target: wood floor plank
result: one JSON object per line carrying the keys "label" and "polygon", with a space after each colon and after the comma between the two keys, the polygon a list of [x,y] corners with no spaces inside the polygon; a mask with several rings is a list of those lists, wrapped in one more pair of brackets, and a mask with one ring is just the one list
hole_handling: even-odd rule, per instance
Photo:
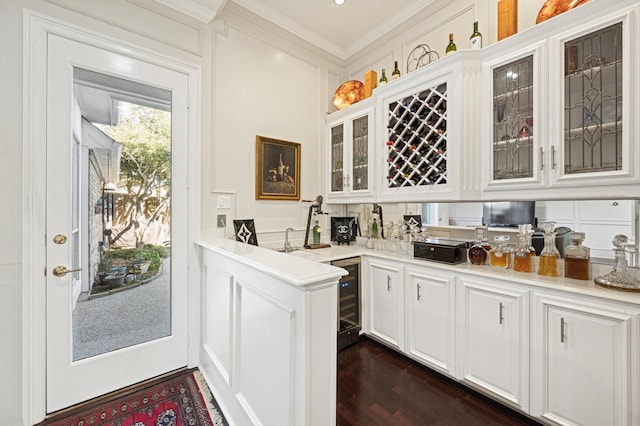
{"label": "wood floor plank", "polygon": [[489,398],[402,355],[366,337],[362,337],[358,342],[340,351],[338,355],[337,425],[342,426],[360,425],[403,426],[423,425],[436,426],[527,426],[540,424],[526,416],[494,401]]}

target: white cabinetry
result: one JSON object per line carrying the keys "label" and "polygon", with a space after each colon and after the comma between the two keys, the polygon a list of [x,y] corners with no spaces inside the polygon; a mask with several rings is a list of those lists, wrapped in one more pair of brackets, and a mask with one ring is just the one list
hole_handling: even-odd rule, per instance
{"label": "white cabinetry", "polygon": [[455,274],[428,268],[408,267],[405,272],[405,294],[406,298],[405,311],[405,352],[411,357],[449,375],[454,375],[453,368],[455,364]]}
{"label": "white cabinetry", "polygon": [[603,197],[612,198],[628,196],[640,188],[639,132],[640,110],[637,105],[640,93],[640,84],[635,76],[639,70],[638,40],[637,36],[640,5],[635,0],[625,0],[617,2],[592,2],[484,49],[483,135],[486,144],[483,150],[483,163],[489,166],[483,170],[483,199],[533,199]]}
{"label": "white cabinetry", "polygon": [[368,286],[364,290],[368,295],[369,306],[368,315],[368,330],[372,335],[399,350],[404,350],[404,295],[403,266],[393,263],[371,258],[367,263],[367,273],[366,282]]}
{"label": "white cabinetry", "polygon": [[489,392],[503,401],[526,410],[528,406],[529,384],[529,349],[528,292],[526,288],[512,283],[463,275],[458,278],[459,292],[458,309],[459,327],[459,350],[462,379],[469,384]]}
{"label": "white cabinetry", "polygon": [[637,357],[638,311],[624,306],[568,299],[562,295],[535,293],[533,297],[532,314],[532,369],[531,410],[533,414],[563,425],[639,425],[638,410],[638,382]]}
{"label": "white cabinetry", "polygon": [[353,202],[359,203],[373,200],[374,192],[373,142],[374,138],[374,100],[370,98],[353,105],[343,110],[331,114],[326,120],[328,144],[327,160],[327,202],[338,202],[342,203]]}
{"label": "white cabinetry", "polygon": [[378,165],[376,182],[379,201],[397,201],[478,199],[480,193],[479,162],[481,143],[479,118],[481,71],[481,51],[461,51],[420,68],[376,90],[377,108],[376,152]]}

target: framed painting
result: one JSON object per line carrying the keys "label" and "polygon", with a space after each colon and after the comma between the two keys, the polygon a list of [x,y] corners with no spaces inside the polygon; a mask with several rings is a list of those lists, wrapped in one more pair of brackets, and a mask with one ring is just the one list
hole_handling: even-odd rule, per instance
{"label": "framed painting", "polygon": [[256,199],[277,200],[300,200],[300,168],[301,144],[256,135]]}

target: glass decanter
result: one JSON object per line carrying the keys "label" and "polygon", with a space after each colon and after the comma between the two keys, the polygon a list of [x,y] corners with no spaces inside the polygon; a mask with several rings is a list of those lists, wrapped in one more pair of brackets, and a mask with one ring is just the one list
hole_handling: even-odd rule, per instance
{"label": "glass decanter", "polygon": [[498,235],[494,237],[495,247],[491,249],[489,253],[490,262],[490,266],[495,267],[508,268],[510,264],[510,251],[506,245],[510,238],[510,235]]}
{"label": "glass decanter", "polygon": [[636,292],[640,291],[640,281],[632,276],[627,269],[627,263],[625,255],[625,246],[628,241],[628,236],[620,234],[615,236],[612,242],[614,246],[615,258],[615,264],[613,270],[609,273],[598,277],[593,280],[598,285],[605,287],[617,289],[625,291],[631,291]]}
{"label": "glass decanter", "polygon": [[581,232],[572,232],[570,235],[571,244],[566,246],[564,250],[565,252],[565,269],[564,276],[568,278],[587,280],[589,279],[589,271],[590,249],[582,244],[585,238],[585,234]]}
{"label": "glass decanter", "polygon": [[475,242],[472,247],[469,248],[468,253],[468,258],[471,263],[475,265],[483,265],[487,263],[488,251],[486,247],[488,244],[487,234],[488,230],[487,226],[477,226],[475,229],[476,238]]}
{"label": "glass decanter", "polygon": [[538,273],[540,275],[555,277],[559,277],[558,266],[558,261],[560,254],[555,244],[556,234],[554,231],[555,222],[550,221],[543,224],[544,234],[544,247],[539,256]]}
{"label": "glass decanter", "polygon": [[529,249],[529,245],[527,243],[527,233],[518,233],[518,245],[514,251],[513,262],[513,270],[520,272],[533,272],[533,264],[532,260],[533,256]]}

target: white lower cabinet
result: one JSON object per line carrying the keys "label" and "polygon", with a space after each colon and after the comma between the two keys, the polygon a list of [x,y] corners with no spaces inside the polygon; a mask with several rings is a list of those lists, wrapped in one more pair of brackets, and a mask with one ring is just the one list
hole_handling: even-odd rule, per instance
{"label": "white lower cabinet", "polygon": [[558,424],[592,426],[611,425],[638,425],[638,381],[637,358],[638,310],[621,305],[571,299],[563,295],[537,293],[533,295],[532,314],[532,366],[531,413]]}
{"label": "white lower cabinet", "polygon": [[529,391],[529,366],[528,345],[529,331],[528,310],[529,298],[527,289],[505,281],[493,280],[463,275],[458,278],[458,325],[458,335],[461,377],[465,383],[489,392],[508,404],[527,410]]}
{"label": "white lower cabinet", "polygon": [[365,291],[369,293],[367,297],[369,302],[368,319],[368,330],[372,335],[399,350],[404,350],[404,295],[403,266],[395,262],[387,262],[377,259],[369,259],[367,265],[368,287]]}
{"label": "white lower cabinet", "polygon": [[446,374],[454,375],[455,355],[455,274],[427,268],[417,268],[407,267],[405,273],[405,351],[409,356]]}

